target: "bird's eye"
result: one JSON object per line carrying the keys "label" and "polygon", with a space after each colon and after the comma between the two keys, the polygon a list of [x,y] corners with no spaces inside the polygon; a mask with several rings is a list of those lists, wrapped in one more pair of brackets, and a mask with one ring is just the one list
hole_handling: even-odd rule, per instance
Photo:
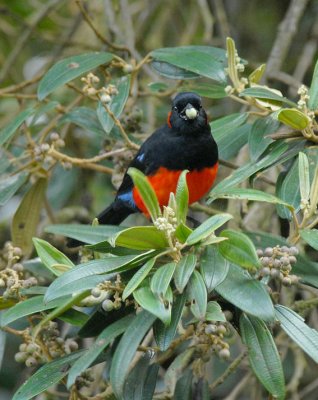
{"label": "bird's eye", "polygon": [[179,109],[177,108],[179,107],[175,106],[172,108],[176,111]]}

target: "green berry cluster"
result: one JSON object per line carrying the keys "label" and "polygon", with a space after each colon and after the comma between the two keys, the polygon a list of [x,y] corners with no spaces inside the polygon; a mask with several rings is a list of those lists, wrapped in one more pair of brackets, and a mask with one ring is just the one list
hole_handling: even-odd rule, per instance
{"label": "green berry cluster", "polygon": [[83,387],[87,387],[94,381],[94,377],[93,377],[91,372],[89,368],[88,370],[83,371],[76,379],[75,384],[77,390],[79,390],[83,388]]}
{"label": "green berry cluster", "polygon": [[219,322],[214,322],[212,323],[206,323],[202,324],[199,328],[198,336],[200,344],[204,344],[208,345],[207,350],[203,355],[202,359],[204,362],[208,362],[213,352],[220,358],[227,361],[230,357],[229,345],[224,339],[228,332],[226,324]]}
{"label": "green berry cluster", "polygon": [[261,277],[269,277],[279,279],[284,286],[290,286],[294,284],[297,284],[299,279],[298,276],[291,274],[292,267],[297,261],[296,257],[299,253],[298,249],[294,246],[290,247],[286,246],[277,246],[273,247],[268,247],[264,249],[257,249],[257,253],[261,263],[262,267],[259,272]]}
{"label": "green berry cluster", "polygon": [[13,246],[12,242],[6,242],[0,257],[0,291],[2,288],[2,295],[4,299],[14,298],[19,300],[20,296],[19,292],[21,288],[29,288],[38,284],[38,280],[34,277],[24,270],[24,266],[21,262],[23,255],[21,248]]}

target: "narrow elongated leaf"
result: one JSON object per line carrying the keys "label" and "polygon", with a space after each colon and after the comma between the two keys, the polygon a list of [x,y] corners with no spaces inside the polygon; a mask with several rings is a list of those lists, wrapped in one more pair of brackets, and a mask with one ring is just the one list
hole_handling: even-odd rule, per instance
{"label": "narrow elongated leaf", "polygon": [[[300,206],[300,192],[299,183],[298,162],[297,158],[287,172],[283,171],[279,176],[276,185],[276,195],[284,201],[292,205],[297,212]],[[284,206],[277,204],[277,211],[280,217],[291,220],[292,216],[291,212]]]}
{"label": "narrow elongated leaf", "polygon": [[287,104],[293,106],[297,106],[295,103],[284,97],[276,93],[268,88],[264,87],[256,86],[258,87],[254,87],[248,88],[239,93],[240,97],[244,97],[247,96],[262,99],[272,100]]}
{"label": "narrow elongated leaf", "polygon": [[71,308],[65,312],[57,318],[72,325],[77,327],[81,327],[88,321],[89,317],[88,315],[75,309]]}
{"label": "narrow elongated leaf", "polygon": [[[113,82],[112,82],[116,87],[118,91],[118,94],[113,96],[111,100],[107,105],[112,113],[114,114],[116,118],[119,118],[123,110],[129,95],[130,83],[130,76],[125,76]],[[103,106],[100,101],[97,108],[97,115],[100,122],[105,132],[109,134],[112,129],[114,125],[114,122]]]}
{"label": "narrow elongated leaf", "polygon": [[270,393],[278,399],[284,399],[285,395],[285,386],[283,369],[277,348],[273,338],[269,330],[264,322],[257,318],[243,314],[240,316],[240,328],[243,342],[248,346],[248,355],[250,364],[255,374],[259,380],[267,390]]}
{"label": "narrow elongated leaf", "polygon": [[92,346],[79,358],[76,361],[71,368],[68,375],[67,386],[69,387],[73,385],[77,377],[90,366],[105,349],[115,338],[124,333],[128,325],[130,325],[134,318],[134,315],[128,315],[121,319],[106,327],[100,334],[96,339]]}
{"label": "narrow elongated leaf", "polygon": [[159,231],[155,226],[138,226],[134,227],[128,228],[120,232],[110,239],[110,243],[115,245],[138,250],[159,249],[163,249],[169,247],[166,237],[163,231]]}
{"label": "narrow elongated leaf", "polygon": [[0,132],[0,146],[1,146],[9,140],[15,133],[25,120],[35,112],[35,110],[32,106],[31,108],[28,108],[20,113],[14,118],[10,121],[10,123],[3,128]]}
{"label": "narrow elongated leaf", "polygon": [[276,318],[280,321],[282,329],[286,332],[289,337],[299,345],[302,349],[305,352],[318,364],[318,331],[309,327],[305,322],[303,318],[292,310],[284,306],[280,305],[276,305],[275,308],[276,314]]}
{"label": "narrow elongated leaf", "polygon": [[24,183],[25,182],[27,177],[27,173],[22,172],[22,173],[17,174],[0,180],[0,206],[2,206],[7,203],[17,191]]}
{"label": "narrow elongated leaf", "polygon": [[150,285],[152,292],[160,297],[164,298],[169,286],[171,280],[175,270],[176,266],[175,262],[171,262],[162,266],[156,271],[151,280]]}
{"label": "narrow elongated leaf", "polygon": [[40,82],[38,88],[38,98],[41,102],[45,98],[57,88],[87,72],[101,65],[110,63],[113,57],[112,53],[102,52],[91,53],[83,54],[66,58],[58,62],[49,69]]}
{"label": "narrow elongated leaf", "polygon": [[285,206],[293,210],[293,206],[284,201],[277,197],[268,193],[259,190],[244,188],[229,188],[222,192],[218,192],[211,196],[212,201],[217,198],[232,199],[244,199],[254,201],[266,202],[276,204],[280,204]]}
{"label": "narrow elongated leaf", "polygon": [[217,246],[208,246],[205,250],[200,259],[200,271],[206,285],[208,293],[210,293],[216,287],[223,282],[227,275],[229,268],[229,263],[220,253]]}
{"label": "narrow elongated leaf", "polygon": [[[177,355],[170,365],[165,375],[164,380],[166,386],[169,392],[173,393],[174,392],[177,381],[184,371],[189,365],[192,360],[193,354],[195,350],[194,347],[187,347],[184,351]],[[183,381],[184,385],[186,383]],[[185,394],[183,390],[183,394]],[[181,398],[184,399],[184,397]],[[191,378],[190,381],[191,383]]]}
{"label": "narrow elongated leaf", "polygon": [[153,328],[154,330],[154,334],[157,345],[159,346],[161,351],[167,350],[170,344],[174,340],[177,330],[178,324],[181,319],[187,297],[187,293],[183,291],[183,293],[177,296],[176,297],[172,306],[171,315],[171,321],[169,327],[159,320],[156,321]]}
{"label": "narrow elongated leaf", "polygon": [[270,116],[266,118],[260,118],[256,119],[252,126],[249,137],[248,141],[249,145],[249,153],[252,161],[256,161],[263,152],[265,151],[269,144],[274,140],[266,136],[273,133],[277,130],[279,126],[279,122]]}
{"label": "narrow elongated leaf", "polygon": [[124,388],[124,393],[123,398],[126,400],[152,400],[157,381],[157,376],[159,368],[158,364],[149,365],[151,359],[151,355],[146,352],[130,372],[126,380]]}
{"label": "narrow elongated leaf", "polygon": [[177,188],[176,189],[176,197],[175,195],[177,206],[177,210],[176,215],[178,223],[185,223],[187,215],[188,209],[189,195],[189,191],[187,186],[186,175],[188,171],[186,170],[181,173],[181,174],[178,180]]}
{"label": "narrow elongated leaf", "polygon": [[191,368],[188,368],[182,375],[178,380],[175,386],[174,395],[174,400],[191,400],[193,399],[192,392],[192,386],[193,372]]}
{"label": "narrow elongated leaf", "polygon": [[301,152],[299,154],[299,164],[298,162],[299,170],[299,183],[301,198],[301,200],[308,201],[309,201],[310,187],[309,163],[308,159],[305,153]]}
{"label": "narrow elongated leaf", "polygon": [[201,275],[198,271],[194,271],[194,272],[190,279],[188,286],[188,299],[192,302],[190,307],[193,314],[196,318],[200,319],[204,319],[206,313],[207,303],[207,293],[205,284]]}
{"label": "narrow elongated leaf", "polygon": [[73,262],[65,255],[49,243],[43,239],[33,238],[33,242],[36,249],[38,255],[43,263],[53,274],[57,276],[61,275],[61,274],[74,266]]}
{"label": "narrow elongated leaf", "polygon": [[0,368],[1,370],[4,354],[6,347],[6,335],[7,335],[5,331],[0,330]]}
{"label": "narrow elongated leaf", "polygon": [[141,287],[133,292],[133,296],[136,301],[141,307],[149,312],[161,320],[165,325],[169,325],[171,320],[171,306],[169,302],[161,299],[151,291],[150,287]]}
{"label": "narrow elongated leaf", "polygon": [[122,398],[125,380],[129,369],[129,366],[141,341],[152,325],[155,319],[154,316],[146,311],[142,311],[136,315],[136,316],[132,322],[127,328],[116,349],[112,362],[110,373],[110,381],[115,394],[119,399]]}
{"label": "narrow elongated leaf", "polygon": [[296,108],[285,108],[281,110],[280,110],[277,115],[277,119],[284,124],[296,130],[300,130],[304,129],[309,125],[310,121],[309,117],[307,115]]}
{"label": "narrow elongated leaf", "polygon": [[225,213],[220,213],[209,218],[205,221],[189,235],[186,242],[189,246],[205,239],[209,236],[214,234],[215,230],[217,229],[228,221],[233,218],[232,215]]}
{"label": "narrow elongated leaf", "polygon": [[95,110],[87,107],[76,107],[69,112],[63,115],[63,116],[59,121],[59,126],[60,126],[66,123],[72,123],[80,127],[89,132],[91,132],[102,137],[104,136],[104,132],[103,128],[98,119]]}
{"label": "narrow elongated leaf", "polygon": [[[86,263],[80,264],[74,267],[57,278],[49,287],[45,297],[45,301],[48,302],[65,294],[76,290],[77,285],[84,283],[78,291],[83,290],[83,287],[89,288],[92,283],[96,282],[96,284],[104,280],[109,279],[109,274],[115,272],[120,272],[126,269],[134,268],[154,255],[154,252],[150,251],[139,255],[117,256],[119,257],[108,256],[102,259],[93,260]],[[88,287],[85,286],[85,280],[87,283]]]}
{"label": "narrow elongated leaf", "polygon": [[131,177],[140,194],[141,197],[149,213],[153,220],[155,220],[159,217],[160,213],[160,209],[157,197],[152,187],[146,177],[142,172],[135,168],[128,168],[128,173]]}
{"label": "narrow elongated leaf", "polygon": [[218,192],[223,192],[227,189],[231,187],[236,186],[240,183],[244,181],[254,174],[259,171],[267,168],[272,165],[278,160],[283,163],[282,156],[288,149],[288,145],[286,143],[277,141],[268,147],[262,158],[255,162],[251,162],[241,167],[236,170],[228,177],[215,186],[212,190],[211,193],[212,196]]}
{"label": "narrow elongated leaf", "polygon": [[17,391],[13,396],[12,400],[28,400],[32,399],[39,394],[43,392],[61,381],[67,374],[72,365],[85,351],[77,351],[55,360],[51,362],[46,364],[34,373]]}
{"label": "narrow elongated leaf", "polygon": [[161,61],[153,60],[151,64],[152,68],[156,70],[159,74],[167,78],[172,79],[190,79],[199,78],[199,75],[186,70],[187,69],[180,68],[166,62]]}
{"label": "narrow elongated leaf", "polygon": [[228,229],[221,232],[220,236],[229,239],[220,243],[219,244],[219,250],[222,256],[231,262],[235,264],[239,265],[244,268],[253,270],[256,268],[260,267],[260,262],[256,252],[255,246],[248,236],[240,232]]}
{"label": "narrow elongated leaf", "polygon": [[223,282],[215,288],[215,291],[221,295],[225,299],[247,313],[255,316],[265,321],[274,321],[274,310],[272,302],[264,284],[254,279],[245,271],[241,268],[231,263],[227,276]]}
{"label": "narrow elongated leaf", "polygon": [[180,89],[183,91],[190,92],[195,92],[199,95],[206,98],[210,98],[217,99],[227,97],[227,93],[225,91],[226,84],[213,84],[201,83],[197,81],[193,83],[186,82],[186,83],[182,85]]}
{"label": "narrow elongated leaf", "polygon": [[47,183],[46,179],[40,177],[36,182],[27,192],[23,198],[13,218],[11,229],[12,237],[15,246],[20,247],[25,255],[28,255],[32,250],[32,237],[35,236],[45,195]]}
{"label": "narrow elongated leaf", "polygon": [[304,230],[300,230],[300,235],[305,242],[306,242],[312,247],[317,250],[318,250],[318,230],[316,229],[310,229],[312,230],[306,229],[302,229]]}
{"label": "narrow elongated leaf", "polygon": [[[314,263],[303,254],[299,254],[297,257],[297,262],[293,265],[292,269],[292,273],[294,273],[300,277],[302,281],[311,285],[318,287],[318,263]],[[251,239],[255,245],[255,246],[259,248],[274,247],[278,245],[282,246],[291,245],[284,238],[272,234],[268,234],[263,232],[245,232]]]}
{"label": "narrow elongated leaf", "polygon": [[311,110],[316,110],[318,107],[318,60],[317,60],[314,71],[310,87],[309,92],[309,98],[308,105]]}
{"label": "narrow elongated leaf", "polygon": [[185,70],[189,71],[198,75],[207,77],[222,83],[226,82],[226,78],[224,69],[225,51],[221,49],[207,46],[179,46],[181,47],[156,49],[150,53],[154,60],[164,62]]}
{"label": "narrow elongated leaf", "polygon": [[62,298],[48,304],[44,303],[44,296],[40,295],[41,296],[35,296],[23,301],[18,303],[2,314],[1,321],[1,326],[5,326],[23,317],[47,310],[57,307],[66,302],[66,298]]}
{"label": "narrow elongated leaf", "polygon": [[94,244],[105,240],[124,229],[126,229],[123,227],[107,225],[102,225],[94,226],[79,224],[58,224],[54,225],[50,225],[45,228],[45,232],[65,236],[81,241],[85,243]]}
{"label": "narrow elongated leaf", "polygon": [[122,297],[124,301],[134,290],[138,288],[138,287],[147,276],[153,267],[155,263],[155,258],[152,258],[144,264],[134,275],[127,284],[125,288]]}
{"label": "narrow elongated leaf", "polygon": [[196,256],[193,254],[187,254],[177,263],[174,275],[174,279],[175,285],[179,292],[182,293],[188,282],[193,272],[196,265],[196,260],[197,262]]}

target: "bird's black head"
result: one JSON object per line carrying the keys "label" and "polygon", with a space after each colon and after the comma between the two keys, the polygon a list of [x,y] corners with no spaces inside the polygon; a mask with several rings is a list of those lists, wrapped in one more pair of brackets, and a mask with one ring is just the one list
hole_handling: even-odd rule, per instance
{"label": "bird's black head", "polygon": [[169,114],[168,121],[168,125],[174,129],[175,131],[183,134],[194,133],[202,130],[207,124],[207,116],[205,111],[202,106],[201,102],[201,98],[197,94],[190,92],[182,92],[177,95],[173,100],[171,113]]}

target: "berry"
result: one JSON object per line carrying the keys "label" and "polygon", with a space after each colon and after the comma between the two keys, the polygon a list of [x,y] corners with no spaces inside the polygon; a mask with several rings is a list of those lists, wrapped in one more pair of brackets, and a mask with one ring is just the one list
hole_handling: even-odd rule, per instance
{"label": "berry", "polygon": [[25,362],[28,357],[28,354],[24,352],[17,352],[14,357],[16,362],[20,363]]}
{"label": "berry", "polygon": [[290,247],[288,253],[290,254],[288,255],[295,256],[299,254],[299,251],[297,247],[293,246],[294,247]]}
{"label": "berry", "polygon": [[271,271],[269,267],[265,267],[260,270],[262,271],[260,271],[263,276],[267,276],[270,275]]}
{"label": "berry", "polygon": [[292,283],[292,281],[290,277],[286,276],[282,279],[282,284],[285,286],[290,286]]}
{"label": "berry", "polygon": [[108,299],[104,300],[102,304],[102,309],[103,307],[104,311],[112,311],[114,307],[114,305],[113,301],[112,301]]}
{"label": "berry", "polygon": [[274,278],[279,276],[280,272],[278,269],[274,268],[272,268],[270,274],[273,278],[274,276]]}
{"label": "berry", "polygon": [[281,264],[284,266],[289,265],[289,258],[285,256],[282,256],[280,259]]}
{"label": "berry", "polygon": [[264,251],[265,256],[271,257],[273,254],[273,248],[269,247],[267,247]]}
{"label": "berry", "polygon": [[268,266],[270,263],[270,258],[268,257],[263,257],[261,260],[261,264],[264,266]]}
{"label": "berry", "polygon": [[225,326],[223,325],[218,325],[217,330],[218,333],[221,334],[225,334],[227,330]]}
{"label": "berry", "polygon": [[36,359],[33,357],[31,356],[27,358],[25,362],[25,365],[28,367],[33,367],[37,365],[38,363]]}
{"label": "berry", "polygon": [[289,256],[290,265],[291,264],[295,264],[297,261],[296,257],[294,256]]}
{"label": "berry", "polygon": [[263,250],[261,249],[257,249],[256,251],[259,258],[263,256]]}
{"label": "berry", "polygon": [[96,298],[100,297],[100,296],[102,292],[99,288],[96,287],[91,290],[91,295]]}
{"label": "berry", "polygon": [[214,324],[210,324],[206,326],[205,329],[205,333],[208,334],[216,333],[217,329],[217,326]]}
{"label": "berry", "polygon": [[224,360],[228,360],[230,357],[230,351],[228,349],[224,348],[218,352],[219,357]]}

